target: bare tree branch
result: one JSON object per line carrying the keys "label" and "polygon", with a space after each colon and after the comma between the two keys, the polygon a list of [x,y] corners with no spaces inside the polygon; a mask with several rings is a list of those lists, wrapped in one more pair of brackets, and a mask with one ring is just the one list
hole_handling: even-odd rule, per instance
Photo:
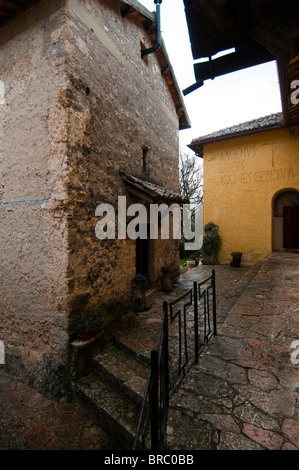
{"label": "bare tree branch", "polygon": [[201,205],[203,200],[203,176],[202,165],[200,163],[198,158],[185,152],[181,150],[180,153],[180,193],[185,196],[189,198],[190,204],[192,211],[195,211],[197,207]]}

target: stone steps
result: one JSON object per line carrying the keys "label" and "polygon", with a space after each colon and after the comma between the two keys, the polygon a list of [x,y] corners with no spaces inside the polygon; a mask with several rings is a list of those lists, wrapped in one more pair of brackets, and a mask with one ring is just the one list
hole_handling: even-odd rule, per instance
{"label": "stone steps", "polygon": [[110,343],[103,352],[95,356],[90,374],[76,381],[73,385],[75,401],[81,406],[90,418],[110,433],[123,449],[131,449],[133,445],[136,432],[144,394],[147,382],[148,370],[141,361],[136,360],[136,353],[128,347],[124,345]]}
{"label": "stone steps", "polygon": [[122,339],[114,338],[114,343],[117,347],[117,348],[125,353],[130,357],[142,365],[149,370],[150,364],[151,348],[146,346],[140,347],[140,345],[135,345],[130,342],[130,338],[126,337],[120,337]]}
{"label": "stone steps", "polygon": [[103,378],[108,380],[115,390],[131,399],[135,403],[142,405],[143,398],[147,380],[148,373],[148,369],[144,367],[143,363],[139,361],[134,351],[130,350],[127,351],[118,345],[111,345],[101,354],[97,355],[94,359],[94,368],[97,374]]}
{"label": "stone steps", "polygon": [[102,428],[108,431],[111,436],[118,442],[121,449],[132,448],[134,437],[137,427],[139,407],[130,401],[126,400],[101,378],[94,374],[91,374],[76,383],[75,390],[75,400],[91,419]]}
{"label": "stone steps", "polygon": [[[160,305],[157,311],[153,309],[149,316],[145,314],[127,315],[118,325],[114,325],[109,333],[105,347],[101,353],[97,351],[92,360],[89,375],[78,379],[74,385],[75,395],[76,400],[91,418],[110,433],[124,449],[132,449],[136,432],[148,375],[150,362],[150,352],[156,345],[161,326],[161,310]],[[227,286],[218,281],[218,303],[217,307],[220,312],[223,321],[227,314],[243,293],[250,285],[261,266],[257,264],[242,276],[237,286],[233,286],[236,295],[232,296],[230,291],[226,294]],[[170,444],[175,447],[175,441],[180,441],[182,437],[177,436],[176,424],[169,439]],[[175,410],[170,410],[170,417],[174,416]]]}

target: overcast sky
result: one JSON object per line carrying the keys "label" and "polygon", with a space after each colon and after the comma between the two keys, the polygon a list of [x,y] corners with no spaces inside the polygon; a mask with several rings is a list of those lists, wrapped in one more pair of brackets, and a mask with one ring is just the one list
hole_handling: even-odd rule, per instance
{"label": "overcast sky", "polygon": [[[255,67],[249,68],[210,80],[204,81],[204,86],[184,97],[185,105],[193,128],[180,132],[180,141],[183,148],[194,138],[246,121],[281,111],[281,104],[277,72],[275,61]],[[192,57],[188,32],[185,16],[183,0],[163,0],[161,6],[161,21],[162,35],[181,91],[195,82]],[[151,11],[155,10],[154,0],[138,0]]]}

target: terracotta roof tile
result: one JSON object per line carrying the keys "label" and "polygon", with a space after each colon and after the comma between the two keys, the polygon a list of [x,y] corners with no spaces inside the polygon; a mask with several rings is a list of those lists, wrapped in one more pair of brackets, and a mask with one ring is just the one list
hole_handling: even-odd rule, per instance
{"label": "terracotta roof tile", "polygon": [[201,156],[204,144],[219,141],[226,139],[254,133],[262,131],[267,130],[284,127],[283,113],[279,112],[243,123],[226,128],[209,134],[192,140],[191,144],[188,147],[197,152]]}
{"label": "terracotta roof tile", "polygon": [[146,194],[154,199],[160,199],[175,203],[175,202],[180,203],[189,203],[189,199],[171,190],[161,186],[159,186],[153,183],[136,177],[132,175],[124,174],[126,173],[121,173],[121,176],[124,182],[128,184],[133,186],[142,192],[146,193]]}

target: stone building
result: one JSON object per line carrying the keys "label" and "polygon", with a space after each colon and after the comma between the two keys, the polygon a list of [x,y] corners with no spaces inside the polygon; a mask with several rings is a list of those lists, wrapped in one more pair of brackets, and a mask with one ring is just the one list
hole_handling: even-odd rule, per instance
{"label": "stone building", "polygon": [[203,202],[204,224],[211,221],[218,225],[222,242],[218,258],[220,263],[227,263],[231,261],[233,251],[243,252],[242,261],[247,264],[270,255],[274,250],[299,249],[299,125],[294,125],[289,127],[285,126],[282,113],[277,113],[213,133],[193,140],[190,146],[204,162],[204,198]]}
{"label": "stone building", "polygon": [[118,196],[127,196],[127,205],[137,202],[183,202],[178,193],[179,129],[189,128],[188,117],[163,42],[156,52],[142,56],[141,51],[154,46],[157,40],[156,17],[134,0],[93,0],[16,1],[0,1],[0,113],[0,151],[1,271],[0,310],[1,320],[0,339],[5,345],[6,368],[50,395],[58,398],[63,395],[67,380],[69,339],[73,337],[79,324],[95,320],[102,328],[130,305],[132,280],[137,272],[147,275],[152,286],[158,285],[161,265],[167,265],[174,270],[178,265],[178,240],[156,240],[142,243],[128,238],[99,240],[94,233],[99,218],[95,215],[97,206],[104,203],[117,207]]}

